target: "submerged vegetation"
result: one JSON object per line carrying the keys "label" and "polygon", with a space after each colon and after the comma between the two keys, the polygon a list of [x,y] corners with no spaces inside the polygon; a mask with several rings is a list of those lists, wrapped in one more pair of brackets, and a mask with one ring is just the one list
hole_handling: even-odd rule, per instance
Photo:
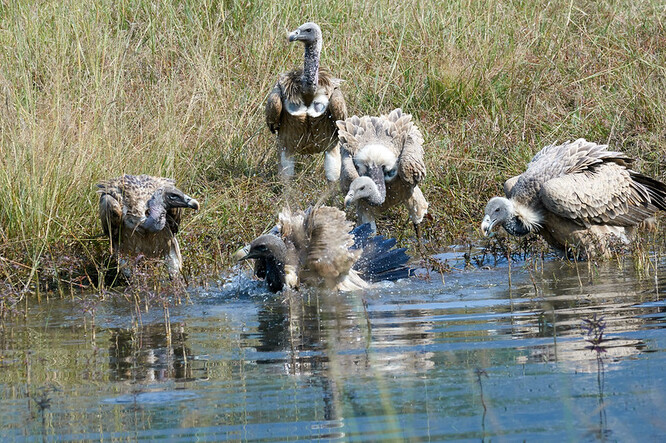
{"label": "submerged vegetation", "polygon": [[[174,177],[181,189],[201,201],[201,211],[184,217],[180,234],[186,279],[216,275],[231,263],[231,252],[270,227],[282,202],[274,140],[263,121],[263,103],[279,73],[302,63],[301,47],[287,44],[285,34],[307,19],[318,21],[325,36],[321,63],[346,82],[342,85],[350,115],[385,113],[398,106],[413,115],[424,136],[428,175],[422,187],[431,207],[422,228],[429,248],[475,241],[486,198],[499,193],[503,180],[520,172],[535,152],[546,144],[582,137],[609,145],[639,159],[635,168],[663,181],[666,132],[666,34],[663,3],[649,0],[519,2],[410,0],[398,3],[384,1],[370,9],[365,2],[329,2],[198,0],[18,1],[0,3],[0,281],[18,293],[40,291],[40,281],[70,282],[69,287],[101,286],[99,274],[109,266],[109,247],[97,220],[96,182],[126,173]],[[315,201],[325,188],[322,157],[302,158],[292,185],[301,191],[303,205]],[[412,246],[407,213],[399,208],[378,221],[379,231],[391,233]]]}

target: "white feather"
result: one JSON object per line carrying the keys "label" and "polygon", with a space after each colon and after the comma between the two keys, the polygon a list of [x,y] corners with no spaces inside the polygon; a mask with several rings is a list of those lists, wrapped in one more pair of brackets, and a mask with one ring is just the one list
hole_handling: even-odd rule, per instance
{"label": "white feather", "polygon": [[539,212],[519,203],[507,200],[512,206],[511,210],[521,221],[525,227],[531,231],[541,228],[543,220],[543,215]]}
{"label": "white feather", "polygon": [[363,147],[354,157],[354,161],[358,166],[365,165],[383,166],[385,170],[389,170],[395,167],[397,160],[396,155],[386,146],[379,144],[370,144]]}

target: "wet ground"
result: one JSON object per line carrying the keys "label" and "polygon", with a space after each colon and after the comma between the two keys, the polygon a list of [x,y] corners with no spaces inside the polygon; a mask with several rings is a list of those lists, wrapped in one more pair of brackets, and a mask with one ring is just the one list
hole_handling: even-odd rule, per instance
{"label": "wet ground", "polygon": [[512,263],[510,287],[507,262],[486,268],[463,269],[457,254],[442,255],[454,269],[442,277],[436,274],[378,287],[364,294],[336,295],[306,291],[288,296],[266,294],[262,285],[242,277],[191,291],[190,302],[171,308],[169,326],[160,307],[138,316],[132,303],[121,298],[97,304],[93,322],[79,300],[49,301],[31,307],[27,319],[4,323],[0,335],[0,441],[105,440],[156,440],[181,441],[339,439],[347,441],[410,440],[583,440],[656,441],[666,437],[666,370],[666,315],[664,261],[638,273],[632,259],[600,265],[572,264],[558,260]]}

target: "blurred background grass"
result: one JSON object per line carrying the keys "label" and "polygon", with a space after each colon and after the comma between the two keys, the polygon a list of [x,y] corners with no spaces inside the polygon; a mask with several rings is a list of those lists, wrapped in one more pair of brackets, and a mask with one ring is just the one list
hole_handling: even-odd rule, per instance
{"label": "blurred background grass", "polygon": [[[319,23],[325,36],[321,63],[342,79],[349,113],[378,115],[399,106],[413,114],[424,135],[428,176],[422,188],[431,205],[424,229],[429,246],[435,250],[449,244],[472,242],[479,238],[478,226],[486,199],[501,192],[503,180],[521,172],[533,154],[546,144],[584,137],[640,157],[636,169],[664,180],[666,125],[666,6],[660,1],[541,1],[533,2],[420,0],[365,2],[171,0],[0,1],[0,279],[27,286],[44,267],[97,268],[108,255],[108,241],[102,237],[97,217],[96,182],[113,176],[143,173],[174,177],[182,189],[202,202],[202,211],[187,214],[180,234],[187,276],[210,275],[229,266],[231,252],[273,224],[281,201],[274,140],[263,122],[263,103],[278,74],[302,63],[302,45],[287,44],[286,33],[308,19]],[[303,193],[303,206],[316,200],[324,189],[322,157],[302,158],[293,185]],[[379,231],[399,237],[404,244],[413,245],[406,212],[400,207],[379,221]]]}

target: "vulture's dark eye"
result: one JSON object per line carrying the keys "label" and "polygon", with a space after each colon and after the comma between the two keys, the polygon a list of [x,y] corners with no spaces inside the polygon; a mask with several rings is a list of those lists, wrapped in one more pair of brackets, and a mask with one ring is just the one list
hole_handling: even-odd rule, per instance
{"label": "vulture's dark eye", "polygon": [[495,212],[499,212],[500,210],[500,208],[496,208],[495,211]]}
{"label": "vulture's dark eye", "polygon": [[146,217],[149,217],[150,215],[150,210],[148,209],[146,209],[145,214]]}

